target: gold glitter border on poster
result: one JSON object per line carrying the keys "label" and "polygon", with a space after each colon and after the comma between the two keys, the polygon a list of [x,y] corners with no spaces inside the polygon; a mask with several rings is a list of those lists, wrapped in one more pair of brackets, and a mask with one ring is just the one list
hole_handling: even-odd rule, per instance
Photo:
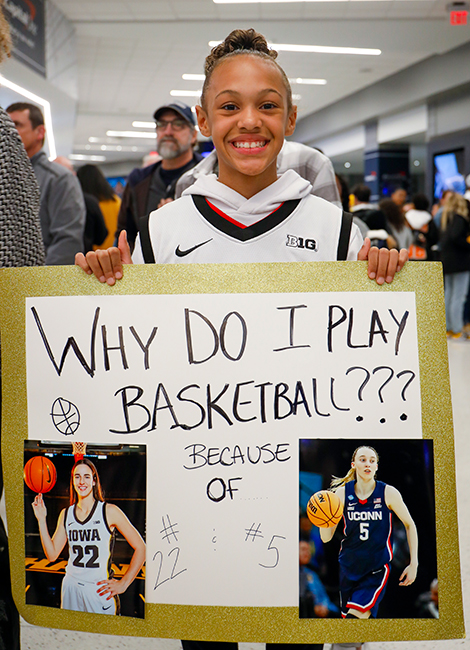
{"label": "gold glitter border on poster", "polygon": [[[197,638],[201,640],[250,642],[305,643],[343,642],[360,639],[367,641],[461,638],[464,634],[457,525],[454,449],[441,264],[435,263],[408,263],[392,284],[380,287],[367,278],[364,262],[325,262],[321,263],[207,265],[127,266],[124,279],[112,287],[98,283],[93,277],[86,276],[76,267],[54,267],[0,270],[3,407],[2,414],[2,451],[14,597],[21,615],[32,624],[71,630],[94,631],[99,627],[101,633],[162,638]],[[213,607],[146,604],[145,620],[88,614],[25,604],[23,480],[23,444],[28,435],[27,412],[25,340],[25,298],[41,296],[117,295],[329,292],[363,292],[406,291],[415,293],[417,316],[422,407],[423,437],[434,440],[437,558],[439,581],[439,619],[379,619],[371,620],[299,619],[297,608]]]}

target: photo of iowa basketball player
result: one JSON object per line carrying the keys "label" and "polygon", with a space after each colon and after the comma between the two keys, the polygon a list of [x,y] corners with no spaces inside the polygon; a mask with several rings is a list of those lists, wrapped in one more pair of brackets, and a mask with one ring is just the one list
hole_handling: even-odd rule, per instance
{"label": "photo of iowa basketball player", "polygon": [[[419,617],[415,605],[421,590],[413,589],[419,575],[418,536],[433,548],[435,537],[434,531],[427,525],[426,536],[421,528],[422,510],[433,506],[433,494],[425,489],[432,485],[432,452],[427,441],[372,441],[375,443],[341,440],[332,444],[336,450],[340,444],[347,448],[350,455],[346,468],[343,459],[347,455],[341,452],[341,462],[336,462],[322,486],[336,493],[343,507],[342,517],[337,524],[329,527],[315,527],[317,538],[327,556],[329,543],[334,539],[339,546],[335,548],[336,559],[329,560],[336,563],[337,586],[339,597],[338,605],[343,618],[376,618],[389,588],[393,587],[394,601],[402,598],[407,604],[403,612],[406,617]],[[406,468],[413,466],[413,457],[416,468],[427,474],[427,484],[410,478],[412,474],[397,476],[396,467],[400,460],[406,460]],[[435,556],[426,559],[423,570],[426,582],[436,577]],[[386,471],[382,472],[378,449],[386,459]],[[393,554],[398,554],[392,575]],[[336,471],[341,465],[344,469],[341,473]],[[411,496],[406,484],[414,491]],[[395,469],[391,463],[392,457],[395,461]],[[394,541],[393,532],[399,533]],[[419,520],[417,525],[415,514]]]}
{"label": "photo of iowa basketball player", "polygon": [[[37,522],[42,548],[50,567],[55,567],[63,550],[68,553],[68,560],[63,562],[65,572],[60,589],[60,608],[65,609],[111,615],[120,614],[120,599],[137,577],[145,561],[145,544],[141,534],[119,506],[106,500],[98,472],[94,462],[87,456],[74,463],[69,475],[69,505],[60,510],[52,537],[49,531],[51,521],[45,502],[52,498],[54,490],[44,496],[38,493],[32,503],[32,509]],[[113,557],[115,538],[119,534],[122,545],[127,545],[130,553],[129,561],[120,565],[121,570],[117,573]]]}

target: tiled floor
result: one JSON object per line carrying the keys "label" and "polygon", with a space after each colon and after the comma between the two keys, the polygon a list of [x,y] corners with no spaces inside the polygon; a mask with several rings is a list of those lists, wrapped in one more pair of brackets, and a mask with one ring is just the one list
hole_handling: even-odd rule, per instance
{"label": "tiled floor", "polygon": [[[470,466],[470,342],[449,341],[449,359],[453,400],[456,447],[457,479],[459,517],[460,526],[459,530],[466,627],[470,629],[470,495],[467,476]],[[22,627],[22,650],[85,650],[89,648],[96,650],[180,650],[180,641],[155,639],[121,637],[64,631],[34,627],[24,623]],[[367,650],[470,650],[470,639],[450,641],[367,643]],[[263,644],[240,644],[240,650],[262,650]],[[326,645],[325,650],[331,647]]]}

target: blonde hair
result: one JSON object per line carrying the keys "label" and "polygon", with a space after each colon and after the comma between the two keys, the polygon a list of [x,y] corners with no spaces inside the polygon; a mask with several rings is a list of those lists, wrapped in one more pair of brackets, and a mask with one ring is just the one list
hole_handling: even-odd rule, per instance
{"label": "blonde hair", "polygon": [[283,80],[287,95],[288,110],[292,110],[292,93],[290,84],[286,74],[279,64],[274,60],[279,56],[277,52],[269,47],[265,37],[251,28],[246,30],[238,29],[234,30],[227,36],[223,42],[213,48],[205,60],[204,68],[205,78],[201,95],[201,105],[206,110],[206,96],[212,74],[217,67],[222,62],[228,58],[237,55],[246,55],[257,56],[273,64],[279,71]]}
{"label": "blonde hair", "polygon": [[441,230],[446,230],[447,226],[452,220],[454,214],[458,214],[464,218],[468,218],[468,206],[467,202],[463,196],[457,193],[453,192],[444,205],[441,220]]}
{"label": "blonde hair", "polygon": [[8,22],[5,17],[3,10],[4,0],[0,0],[0,64],[6,57],[10,57],[11,53],[12,44],[10,32],[10,27]]}
{"label": "blonde hair", "polygon": [[[356,481],[356,471],[354,467],[351,467],[348,472],[344,477],[337,477],[333,476],[330,486],[331,489],[335,490],[340,487],[351,481]],[[351,459],[351,463],[355,462],[355,458],[358,451],[363,448],[369,449],[374,452],[376,456],[378,465],[379,457],[377,452],[372,446],[363,444],[356,448],[353,453]]]}

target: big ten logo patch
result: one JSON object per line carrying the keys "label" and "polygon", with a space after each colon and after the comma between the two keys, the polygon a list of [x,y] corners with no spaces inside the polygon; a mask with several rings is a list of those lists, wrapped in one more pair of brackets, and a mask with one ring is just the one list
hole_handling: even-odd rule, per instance
{"label": "big ten logo patch", "polygon": [[296,236],[292,235],[287,235],[286,246],[298,248],[303,249],[307,249],[313,251],[317,251],[317,245],[315,240]]}

